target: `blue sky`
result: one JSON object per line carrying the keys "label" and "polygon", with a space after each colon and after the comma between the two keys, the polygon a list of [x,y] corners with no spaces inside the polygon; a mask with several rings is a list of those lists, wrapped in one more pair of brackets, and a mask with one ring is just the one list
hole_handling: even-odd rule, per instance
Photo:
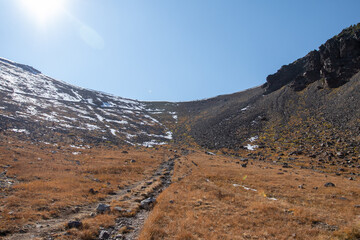
{"label": "blue sky", "polygon": [[24,7],[24,0],[0,0],[0,56],[18,62],[31,65],[51,77],[79,86],[102,91],[128,98],[143,100],[187,101],[211,97],[217,95],[236,92],[262,84],[266,81],[266,76],[275,72],[282,66],[302,57],[348,26],[360,22],[360,1],[308,0],[299,1],[287,0],[247,0],[120,0],[64,0],[64,8],[40,21],[34,11]]}

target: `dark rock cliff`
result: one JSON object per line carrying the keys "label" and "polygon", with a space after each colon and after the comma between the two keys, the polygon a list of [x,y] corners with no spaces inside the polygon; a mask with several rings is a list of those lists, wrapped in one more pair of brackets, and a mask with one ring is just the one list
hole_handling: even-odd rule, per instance
{"label": "dark rock cliff", "polygon": [[319,50],[315,50],[303,57],[288,65],[283,66],[274,74],[267,76],[267,82],[264,86],[268,94],[288,84],[296,91],[300,91],[310,84],[320,79],[324,79],[330,88],[335,88],[344,84],[355,74],[360,71],[360,23],[343,30],[339,35],[335,36],[319,47]]}
{"label": "dark rock cliff", "polygon": [[[273,149],[297,148],[306,149],[310,153],[314,152],[313,148],[324,150],[321,146],[331,145],[328,150],[334,153],[340,149],[354,153],[359,151],[348,146],[359,146],[360,140],[360,111],[359,107],[360,96],[360,23],[346,29],[320,46],[319,50],[312,51],[305,56],[288,65],[284,66],[275,74],[268,76],[266,85],[234,94],[221,96],[201,101],[184,103],[179,103],[179,114],[182,125],[178,125],[178,131],[174,135],[176,140],[182,140],[186,137],[190,137],[200,146],[213,149],[232,149],[237,150],[255,144],[261,147],[267,146]],[[251,139],[258,137],[256,143],[252,143]],[[342,140],[346,138],[348,142]]]}

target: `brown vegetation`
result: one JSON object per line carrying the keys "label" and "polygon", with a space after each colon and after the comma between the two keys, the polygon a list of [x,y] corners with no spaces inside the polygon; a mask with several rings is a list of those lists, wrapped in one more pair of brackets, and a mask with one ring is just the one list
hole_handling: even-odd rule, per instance
{"label": "brown vegetation", "polygon": [[[360,209],[355,207],[359,203],[360,189],[357,181],[351,181],[332,174],[326,174],[296,167],[288,168],[266,162],[250,160],[246,168],[242,167],[237,158],[221,156],[210,156],[198,152],[176,162],[174,182],[158,199],[158,203],[149,217],[139,239],[331,239],[335,238],[344,239],[359,239],[359,219]],[[335,187],[324,187],[327,182],[335,183]]]}
{"label": "brown vegetation", "polygon": [[[0,146],[0,174],[4,169],[6,173],[6,180],[11,180],[14,184],[10,186],[0,188],[0,232],[4,234],[20,231],[25,231],[29,227],[39,221],[58,218],[78,212],[84,206],[94,204],[107,198],[114,192],[123,189],[127,186],[144,180],[151,176],[164,157],[163,151],[152,149],[109,149],[105,147],[90,148],[86,147],[80,149],[68,146],[55,146],[42,143],[36,144],[31,144],[3,137]],[[129,153],[123,153],[125,150]],[[94,225],[89,223],[84,228],[88,225]]]}
{"label": "brown vegetation", "polygon": [[[182,150],[185,154],[176,160],[171,185],[157,197],[157,202],[141,232],[139,239],[358,239],[360,235],[359,207],[360,191],[357,179],[349,180],[350,173],[359,174],[358,169],[344,166],[340,176],[337,171],[338,167],[323,162],[323,169],[313,163],[316,159],[303,155],[292,156],[290,152],[294,150],[290,144],[285,150],[275,144],[273,148],[261,148],[251,152],[246,150],[235,152],[225,149],[220,150],[213,156],[198,150]],[[55,146],[47,144],[31,144],[4,137],[0,147],[0,165],[6,172],[6,178],[14,183],[10,186],[1,188],[0,227],[1,233],[9,234],[28,230],[41,223],[53,224],[50,230],[59,229],[51,235],[55,239],[96,239],[99,235],[99,230],[111,227],[119,217],[133,217],[140,211],[140,202],[146,198],[161,185],[161,176],[154,173],[162,161],[176,154],[165,148],[136,148],[119,149],[103,147],[78,149],[73,146]],[[111,211],[104,214],[89,215],[100,201],[110,203]],[[66,229],[66,222],[79,218],[83,224],[80,229]],[[257,140],[265,142],[273,137],[270,130]],[[118,235],[132,230],[125,226],[118,230]],[[327,182],[335,183],[335,187],[324,187]],[[114,207],[121,207],[125,211],[115,211]],[[222,155],[225,151],[230,155]],[[114,192],[118,195],[112,198]],[[340,160],[333,157],[335,162]]]}

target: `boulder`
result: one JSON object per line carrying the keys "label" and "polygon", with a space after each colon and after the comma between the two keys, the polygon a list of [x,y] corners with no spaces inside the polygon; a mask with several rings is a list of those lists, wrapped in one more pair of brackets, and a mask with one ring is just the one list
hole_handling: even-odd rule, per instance
{"label": "boulder", "polygon": [[328,182],[323,185],[326,187],[335,187],[335,183],[334,185],[332,182]]}
{"label": "boulder", "polygon": [[102,230],[99,235],[99,239],[102,240],[109,239],[110,237],[110,233],[108,231],[104,230]]}
{"label": "boulder", "polygon": [[147,210],[150,210],[152,208],[156,201],[156,199],[152,197],[148,198],[140,202],[140,208]]}
{"label": "boulder", "polygon": [[71,229],[72,228],[78,228],[76,229],[82,228],[83,225],[81,221],[69,221],[67,225],[67,228]]}
{"label": "boulder", "polygon": [[110,212],[110,206],[106,204],[100,203],[97,207],[96,209],[97,213],[98,213],[102,214],[106,212]]}

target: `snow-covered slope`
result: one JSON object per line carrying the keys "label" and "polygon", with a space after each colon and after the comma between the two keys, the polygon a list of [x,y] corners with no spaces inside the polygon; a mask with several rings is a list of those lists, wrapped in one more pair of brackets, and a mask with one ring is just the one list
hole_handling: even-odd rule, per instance
{"label": "snow-covered slope", "polygon": [[166,125],[176,121],[175,103],[158,103],[154,109],[154,103],[149,103],[126,99],[99,92],[76,87],[60,81],[55,80],[43,74],[39,71],[31,67],[0,58],[0,131],[10,132],[29,137],[35,140],[39,139],[49,142],[65,141],[76,142],[90,142],[94,143],[107,142],[149,146],[166,143],[172,139],[172,133]]}

